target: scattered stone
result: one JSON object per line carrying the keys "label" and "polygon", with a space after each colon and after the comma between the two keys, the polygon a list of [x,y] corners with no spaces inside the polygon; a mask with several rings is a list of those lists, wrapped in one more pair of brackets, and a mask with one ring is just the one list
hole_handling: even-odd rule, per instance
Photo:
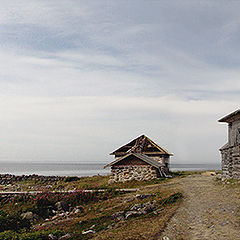
{"label": "scattered stone", "polygon": [[59,240],[62,240],[66,239],[71,238],[72,235],[69,233],[67,233],[67,234],[59,238]]}
{"label": "scattered stone", "polygon": [[136,196],[134,196],[138,199],[142,199],[150,197],[155,196],[155,194],[136,194]]}
{"label": "scattered stone", "polygon": [[130,218],[129,217],[141,215],[142,214],[138,211],[128,211],[125,216],[126,219]]}
{"label": "scattered stone", "polygon": [[57,240],[58,238],[52,234],[49,234],[48,236],[50,240]]}
{"label": "scattered stone", "polygon": [[31,212],[25,212],[27,213],[22,213],[21,216],[23,219],[27,219],[32,220],[34,218],[34,214]]}
{"label": "scattered stone", "polygon": [[[130,217],[142,215],[144,215],[148,213],[153,212],[155,208],[153,203],[152,202],[148,202],[144,204],[136,204],[132,206],[130,210],[126,212],[122,211],[116,213],[112,215],[112,219],[114,220],[118,220],[119,221],[124,219],[128,219]],[[158,212],[154,213],[157,214],[158,214]]]}
{"label": "scattered stone", "polygon": [[82,231],[82,234],[85,235],[90,233],[95,234],[95,231],[91,230],[86,230],[88,231]]}
{"label": "scattered stone", "polygon": [[110,225],[106,228],[111,229],[116,225],[112,224]]}
{"label": "scattered stone", "polygon": [[112,215],[112,219],[115,220],[121,220],[125,218],[125,216],[124,211],[120,211]]}
{"label": "scattered stone", "polygon": [[75,214],[80,213],[81,213],[81,210],[80,209],[76,209],[74,212]]}
{"label": "scattered stone", "polygon": [[67,203],[63,201],[59,201],[61,202],[57,202],[55,205],[58,211],[64,210],[62,211],[68,211],[69,209],[69,207]]}
{"label": "scattered stone", "polygon": [[96,227],[96,225],[93,225],[89,228],[92,229]]}
{"label": "scattered stone", "polygon": [[27,213],[22,213],[21,216],[23,219],[29,219],[32,223],[40,219],[40,217],[38,215],[31,212],[25,212]]}
{"label": "scattered stone", "polygon": [[166,240],[171,240],[166,236],[165,236],[161,239]]}

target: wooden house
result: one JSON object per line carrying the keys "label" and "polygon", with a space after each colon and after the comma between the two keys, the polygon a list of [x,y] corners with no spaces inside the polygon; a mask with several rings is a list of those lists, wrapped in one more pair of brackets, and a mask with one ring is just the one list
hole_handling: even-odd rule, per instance
{"label": "wooden house", "polygon": [[225,178],[231,178],[240,179],[240,109],[220,119],[219,122],[224,122],[228,123],[228,141],[220,150],[222,157],[222,177]]}
{"label": "wooden house", "polygon": [[115,160],[109,164],[104,167],[111,167],[111,177],[110,182],[122,182],[134,179],[137,180],[148,180],[160,177],[169,177],[169,160],[172,155],[171,153],[159,146],[146,136],[142,135],[117,149],[109,154],[115,156]]}

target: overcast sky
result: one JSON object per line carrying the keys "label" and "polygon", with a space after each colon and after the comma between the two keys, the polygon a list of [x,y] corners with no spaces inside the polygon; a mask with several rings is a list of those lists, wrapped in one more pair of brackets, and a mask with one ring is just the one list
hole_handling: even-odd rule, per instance
{"label": "overcast sky", "polygon": [[174,154],[172,163],[213,163],[220,162],[219,148],[227,142],[227,125],[216,122],[219,118],[239,108],[240,96],[240,1],[202,1],[110,0],[30,0],[26,1],[16,0],[0,0],[0,124],[1,128],[0,161],[97,162],[108,162],[113,159],[108,154],[119,146],[144,133],[161,146]]}

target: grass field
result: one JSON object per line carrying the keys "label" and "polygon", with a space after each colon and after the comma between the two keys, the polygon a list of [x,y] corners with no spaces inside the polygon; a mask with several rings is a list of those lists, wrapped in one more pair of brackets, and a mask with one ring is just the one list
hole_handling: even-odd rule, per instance
{"label": "grass field", "polygon": [[[48,235],[52,234],[58,238],[67,234],[67,239],[146,239],[150,239],[163,230],[166,224],[181,203],[182,195],[171,182],[179,178],[179,182],[184,177],[192,173],[174,173],[172,179],[157,179],[150,181],[131,181],[123,183],[108,184],[108,176],[100,176],[76,178],[70,178],[53,184],[30,181],[20,182],[11,187],[20,190],[43,190],[44,192],[31,197],[26,195],[8,198],[1,198],[0,220],[7,221],[9,220],[14,227],[17,222],[22,220],[17,218],[27,212],[31,212],[37,217],[29,220],[25,218],[23,222],[24,226],[19,225],[18,229],[10,228],[0,229],[0,239],[20,239],[18,240],[26,239],[30,240],[37,239],[49,239]],[[127,214],[137,204],[143,206],[150,204],[153,209],[149,212],[142,214],[132,214],[129,218],[114,219],[113,215],[120,212]],[[76,189],[74,193],[59,194],[57,195],[51,194],[51,190],[71,190]],[[121,193],[115,190],[121,188],[138,188],[136,192]],[[65,202],[68,206],[67,210],[57,211],[56,203]],[[106,191],[101,193],[86,193],[83,189],[106,189]],[[30,228],[26,223],[28,220],[30,224]],[[76,208],[82,209],[76,212]],[[146,196],[141,198],[138,196]],[[82,234],[87,231],[88,233]]]}

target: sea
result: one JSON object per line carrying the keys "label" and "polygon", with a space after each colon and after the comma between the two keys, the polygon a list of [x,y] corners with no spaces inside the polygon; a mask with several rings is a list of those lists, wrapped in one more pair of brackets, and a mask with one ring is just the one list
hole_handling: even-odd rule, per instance
{"label": "sea", "polygon": [[[9,162],[0,162],[0,174],[26,175],[30,175],[34,174],[46,176],[79,176],[77,177],[100,175],[106,175],[110,174],[110,168],[104,168],[105,163],[31,163]],[[214,170],[220,170],[221,167],[219,162],[219,164],[170,164],[170,171],[191,171]]]}

